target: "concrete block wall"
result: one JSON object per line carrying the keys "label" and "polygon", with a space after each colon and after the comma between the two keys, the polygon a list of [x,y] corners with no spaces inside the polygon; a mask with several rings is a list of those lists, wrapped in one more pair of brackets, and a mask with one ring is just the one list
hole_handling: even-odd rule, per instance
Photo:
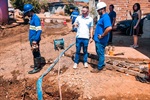
{"label": "concrete block wall", "polygon": [[129,11],[132,11],[132,7],[134,4],[135,3],[140,3],[141,7],[142,14],[146,13],[150,13],[150,0],[99,0],[104,2],[108,5],[107,10],[108,12],[108,8],[110,4],[114,4],[115,8],[114,10],[116,11],[117,15],[117,21],[126,20],[127,19],[131,19],[130,14],[129,16]]}

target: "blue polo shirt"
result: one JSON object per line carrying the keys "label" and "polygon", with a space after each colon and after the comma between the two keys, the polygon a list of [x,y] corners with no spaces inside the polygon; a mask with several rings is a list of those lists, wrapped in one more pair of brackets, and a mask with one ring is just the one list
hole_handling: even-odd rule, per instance
{"label": "blue polo shirt", "polygon": [[93,39],[94,39],[95,43],[96,42],[102,43],[106,45],[108,41],[109,37],[109,32],[107,35],[100,39],[99,40],[98,35],[102,35],[104,32],[106,28],[111,26],[111,23],[109,15],[106,13],[102,15],[101,16],[96,25],[96,27]]}

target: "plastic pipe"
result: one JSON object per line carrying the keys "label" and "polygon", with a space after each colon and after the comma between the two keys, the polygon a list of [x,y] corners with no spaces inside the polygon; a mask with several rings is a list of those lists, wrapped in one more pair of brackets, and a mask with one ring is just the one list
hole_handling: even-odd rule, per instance
{"label": "plastic pipe", "polygon": [[73,44],[69,45],[69,47],[64,50],[64,51],[60,53],[59,57],[58,57],[55,59],[53,64],[43,73],[37,81],[36,85],[37,89],[37,94],[38,100],[43,100],[43,96],[42,87],[42,83],[44,76],[46,76],[57,63],[59,60],[67,50],[71,48],[75,43],[71,43]]}

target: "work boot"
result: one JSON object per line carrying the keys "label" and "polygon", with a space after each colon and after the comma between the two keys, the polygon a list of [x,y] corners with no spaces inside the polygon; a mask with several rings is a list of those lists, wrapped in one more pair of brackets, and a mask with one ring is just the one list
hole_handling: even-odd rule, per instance
{"label": "work boot", "polygon": [[37,58],[35,58],[34,61],[35,62],[34,65],[34,69],[28,72],[28,74],[33,74],[38,72],[42,69],[41,64],[41,58],[39,57]]}
{"label": "work boot", "polygon": [[94,69],[93,69],[89,72],[94,73],[99,73],[101,71],[96,68]]}
{"label": "work boot", "polygon": [[34,68],[36,64],[35,63],[35,59],[33,59],[34,63],[34,65],[31,65],[30,68]]}

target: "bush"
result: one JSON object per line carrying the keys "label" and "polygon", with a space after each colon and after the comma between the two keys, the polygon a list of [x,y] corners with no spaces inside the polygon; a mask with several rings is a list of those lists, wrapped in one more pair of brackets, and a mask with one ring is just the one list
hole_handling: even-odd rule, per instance
{"label": "bush", "polygon": [[72,11],[77,7],[71,4],[67,4],[69,5],[66,5],[65,12],[66,13],[69,15],[71,15]]}
{"label": "bush", "polygon": [[34,6],[34,10],[37,14],[40,10],[41,6],[39,2],[37,1],[39,0],[10,0],[11,2],[11,3],[15,9],[21,9],[19,10],[23,11],[23,7],[25,3],[26,5],[28,3],[33,5]]}

